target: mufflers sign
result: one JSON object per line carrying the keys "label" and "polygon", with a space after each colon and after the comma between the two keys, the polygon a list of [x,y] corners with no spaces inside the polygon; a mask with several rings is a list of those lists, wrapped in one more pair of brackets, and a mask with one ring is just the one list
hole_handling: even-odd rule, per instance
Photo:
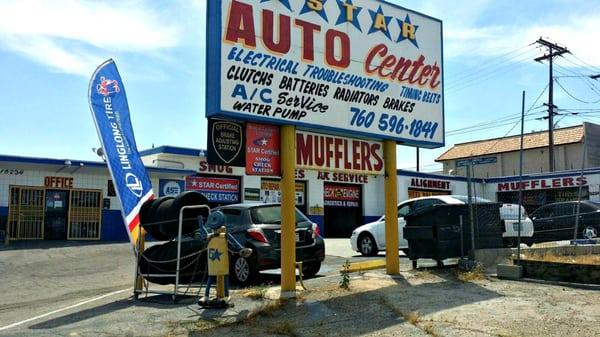
{"label": "mufflers sign", "polygon": [[383,164],[383,148],[380,142],[369,141],[329,135],[298,131],[296,134],[296,162],[297,168],[302,169],[324,170],[346,172],[369,174],[382,174],[384,169]]}
{"label": "mufflers sign", "polygon": [[550,189],[557,188],[563,188],[570,187],[583,186],[587,185],[587,178],[584,176],[579,176],[575,177],[563,177],[559,178],[537,179],[532,179],[524,180],[520,185],[518,181],[516,182],[506,182],[498,183],[498,192],[509,191],[518,191],[522,186],[522,190]]}
{"label": "mufflers sign", "polygon": [[377,139],[391,139],[428,148],[444,146],[443,116],[442,21],[383,1],[363,0],[224,0],[208,2],[207,33],[207,117],[233,118],[250,121],[303,126],[322,131],[331,131],[362,135]]}

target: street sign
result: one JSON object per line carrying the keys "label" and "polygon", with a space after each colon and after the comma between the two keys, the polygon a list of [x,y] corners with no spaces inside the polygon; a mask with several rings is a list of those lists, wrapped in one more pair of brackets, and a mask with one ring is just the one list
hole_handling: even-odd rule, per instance
{"label": "street sign", "polygon": [[462,167],[470,165],[478,165],[483,164],[496,163],[498,158],[494,157],[480,157],[478,158],[469,159],[457,160],[456,163],[456,167]]}
{"label": "street sign", "polygon": [[312,1],[298,0],[223,0],[208,2],[207,27],[207,96],[206,116],[303,127],[325,132],[392,140],[408,145],[430,148],[444,146],[444,115],[442,37],[442,21],[383,1],[363,0]]}

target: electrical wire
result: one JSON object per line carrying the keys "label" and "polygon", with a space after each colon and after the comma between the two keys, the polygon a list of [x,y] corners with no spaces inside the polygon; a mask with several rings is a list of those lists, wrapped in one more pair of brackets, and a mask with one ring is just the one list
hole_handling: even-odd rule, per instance
{"label": "electrical wire", "polygon": [[528,65],[525,61],[531,57],[527,56],[527,57],[517,60],[506,65],[493,70],[480,76],[465,80],[457,84],[447,86],[445,91],[454,93],[483,82],[488,80],[498,75],[504,75],[508,73],[516,70]]}
{"label": "electrical wire", "polygon": [[589,77],[585,75],[580,72],[575,71],[563,66],[559,65],[560,64],[555,64],[555,68],[556,66],[560,71],[561,69],[572,74],[578,75],[583,82],[595,93],[600,96],[600,88],[596,87]]}
{"label": "electrical wire", "polygon": [[449,87],[455,86],[466,80],[471,80],[472,77],[480,77],[491,71],[495,71],[498,67],[519,58],[523,55],[531,52],[536,49],[532,48],[527,50],[509,58],[505,58],[510,54],[523,49],[531,46],[531,44],[501,55],[495,58],[500,59],[500,62],[487,62],[481,66],[474,68],[472,68],[462,73],[456,74],[454,78],[450,80],[445,84]]}
{"label": "electrical wire", "polygon": [[[454,136],[472,132],[474,132],[511,124],[516,118],[517,122],[520,118],[520,113],[508,115],[502,118],[485,122],[478,123],[474,125],[453,130],[446,132],[446,136]],[[529,108],[526,112],[524,116],[530,116],[538,114],[543,111],[534,111],[545,106],[535,106],[546,91],[550,85],[546,85],[537,97],[533,104]],[[531,118],[526,120],[532,120]]]}
{"label": "electrical wire", "polygon": [[[497,60],[495,59],[501,60],[501,61],[497,63],[501,63],[505,61],[507,56],[514,53],[524,49],[532,46],[535,42],[520,47],[512,50],[505,53],[490,57],[489,59],[492,60]],[[486,63],[481,65],[474,68],[472,68],[468,70],[466,70],[459,74],[465,73],[465,74],[482,71],[482,70],[491,66],[495,62],[488,62]]]}
{"label": "electrical wire", "polygon": [[590,64],[576,56],[575,54],[571,53],[570,56],[571,56],[579,61],[583,64],[586,65],[593,70],[597,72],[600,72],[600,67],[595,66]]}
{"label": "electrical wire", "polygon": [[[483,154],[488,154],[491,149],[497,145],[500,141],[501,140],[509,135],[515,127],[521,123],[520,119],[507,131],[503,137],[497,139],[495,143],[494,143],[483,152]],[[538,102],[546,90],[548,86],[547,85],[538,96],[527,111],[523,113],[525,114],[524,115],[532,109]]]}
{"label": "electrical wire", "polygon": [[586,104],[593,104],[600,103],[600,99],[597,100],[592,102],[593,101],[586,101],[576,97],[572,94],[561,84],[559,80],[555,78],[554,80],[563,91],[569,96],[575,100]]}

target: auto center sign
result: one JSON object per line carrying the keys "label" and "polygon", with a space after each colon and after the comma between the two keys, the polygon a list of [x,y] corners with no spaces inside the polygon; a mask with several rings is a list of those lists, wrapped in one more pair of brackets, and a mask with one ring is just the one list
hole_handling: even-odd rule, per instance
{"label": "auto center sign", "polygon": [[329,132],[339,132],[379,139],[391,139],[410,145],[432,148],[444,145],[443,104],[442,24],[439,20],[382,1],[360,0],[224,0],[208,2],[207,79],[207,117],[231,118],[275,124],[289,124]]}

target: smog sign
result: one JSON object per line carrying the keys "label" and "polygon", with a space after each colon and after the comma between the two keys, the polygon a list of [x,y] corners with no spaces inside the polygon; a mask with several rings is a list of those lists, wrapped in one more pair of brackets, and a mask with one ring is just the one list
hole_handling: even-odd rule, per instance
{"label": "smog sign", "polygon": [[444,145],[442,34],[442,24],[440,20],[382,1],[366,0],[223,0],[208,2],[207,36],[207,117],[232,118],[278,124],[290,124],[324,131],[366,136],[377,139],[392,139],[406,144],[429,148],[439,147]]}

